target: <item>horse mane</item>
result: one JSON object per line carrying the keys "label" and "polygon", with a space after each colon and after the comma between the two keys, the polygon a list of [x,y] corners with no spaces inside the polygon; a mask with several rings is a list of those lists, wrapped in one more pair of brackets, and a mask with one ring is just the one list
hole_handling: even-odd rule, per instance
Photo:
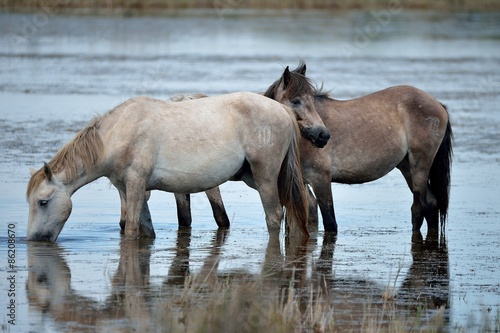
{"label": "horse mane", "polygon": [[[90,122],[88,126],[78,132],[74,138],[60,149],[48,164],[54,174],[65,170],[66,180],[74,179],[80,171],[80,167],[82,162],[85,171],[89,171],[98,161],[102,155],[104,146],[101,138],[98,132],[99,125],[103,117],[96,117]],[[26,193],[27,198],[36,189],[45,178],[44,167],[34,173],[29,181]]]}
{"label": "horse mane", "polygon": [[[314,85],[312,80],[305,76],[300,73],[305,63],[301,60],[297,68],[290,72],[290,80],[286,89],[285,97],[289,97],[293,96],[300,95],[305,91],[305,93],[316,97],[317,96],[325,95],[328,96],[328,93],[323,91],[323,86],[317,87],[315,83]],[[267,90],[263,95],[269,98],[275,99],[279,86],[281,82],[282,78],[280,78],[273,83]]]}

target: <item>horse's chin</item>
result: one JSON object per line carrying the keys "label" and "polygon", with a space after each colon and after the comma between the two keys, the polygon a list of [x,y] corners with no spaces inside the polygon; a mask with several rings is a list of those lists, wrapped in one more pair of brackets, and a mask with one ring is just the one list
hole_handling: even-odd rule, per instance
{"label": "horse's chin", "polygon": [[325,147],[326,143],[322,143],[315,142],[311,143],[314,145],[313,146],[317,148],[321,148]]}
{"label": "horse's chin", "polygon": [[327,142],[318,142],[320,141],[313,139],[315,138],[309,137],[311,138],[308,138],[311,143],[313,146],[313,147],[321,149],[322,148],[326,145]]}
{"label": "horse's chin", "polygon": [[28,235],[26,238],[27,241],[46,242],[54,243],[57,238],[57,236],[51,233],[33,233],[35,234]]}
{"label": "horse's chin", "polygon": [[62,227],[55,230],[49,231],[43,231],[33,232],[27,235],[26,238],[27,241],[45,242],[50,243],[55,243],[62,229]]}

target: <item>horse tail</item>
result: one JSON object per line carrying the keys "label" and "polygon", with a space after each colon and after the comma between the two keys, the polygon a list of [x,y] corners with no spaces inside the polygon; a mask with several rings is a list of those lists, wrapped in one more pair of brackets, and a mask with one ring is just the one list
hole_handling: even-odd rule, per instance
{"label": "horse tail", "polygon": [[[439,211],[440,219],[442,227],[445,224],[447,216],[449,201],[451,167],[453,151],[452,147],[453,139],[453,134],[451,124],[448,115],[448,121],[444,137],[438,150],[430,170],[429,177],[430,188],[437,200],[437,207]],[[447,114],[448,114],[447,107],[441,103]]]}
{"label": "horse tail", "polygon": [[308,209],[307,192],[303,180],[299,154],[298,139],[299,132],[297,122],[292,118],[295,124],[295,129],[286,155],[282,163],[278,179],[278,187],[280,202],[285,208],[285,212],[286,234],[294,236],[298,236],[301,232],[305,237],[309,237],[309,233],[307,228],[308,214]]}

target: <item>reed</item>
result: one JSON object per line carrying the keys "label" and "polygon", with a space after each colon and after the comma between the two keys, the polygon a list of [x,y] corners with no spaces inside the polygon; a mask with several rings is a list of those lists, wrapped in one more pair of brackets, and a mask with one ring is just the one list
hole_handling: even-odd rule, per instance
{"label": "reed", "polygon": [[373,297],[380,297],[381,301],[368,302],[362,311],[363,315],[348,322],[337,320],[337,305],[331,300],[335,295],[325,294],[320,287],[310,286],[304,289],[297,287],[292,277],[287,287],[277,288],[276,284],[245,277],[229,277],[208,283],[206,278],[195,276],[186,277],[182,292],[178,297],[168,299],[160,295],[157,299],[155,314],[154,331],[171,332],[284,332],[404,332],[438,332],[445,329],[445,307],[438,309],[432,317],[428,315],[429,311],[423,305],[414,309],[400,308],[393,297],[387,297],[386,293]]}

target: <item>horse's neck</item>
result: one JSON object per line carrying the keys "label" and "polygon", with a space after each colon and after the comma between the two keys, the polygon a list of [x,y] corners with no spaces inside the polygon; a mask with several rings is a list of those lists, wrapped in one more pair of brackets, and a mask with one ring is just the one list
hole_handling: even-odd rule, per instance
{"label": "horse's neck", "polygon": [[94,170],[88,171],[83,167],[83,163],[78,163],[80,164],[72,176],[68,176],[70,173],[65,169],[64,169],[56,175],[57,178],[62,180],[67,187],[71,195],[75,193],[77,190],[86,185],[103,176],[103,174],[99,168],[95,168]]}
{"label": "horse's neck", "polygon": [[320,96],[315,98],[315,105],[318,111],[322,114],[327,114],[331,112],[336,108],[334,107],[342,103],[342,101],[336,100],[326,95],[324,96]]}

